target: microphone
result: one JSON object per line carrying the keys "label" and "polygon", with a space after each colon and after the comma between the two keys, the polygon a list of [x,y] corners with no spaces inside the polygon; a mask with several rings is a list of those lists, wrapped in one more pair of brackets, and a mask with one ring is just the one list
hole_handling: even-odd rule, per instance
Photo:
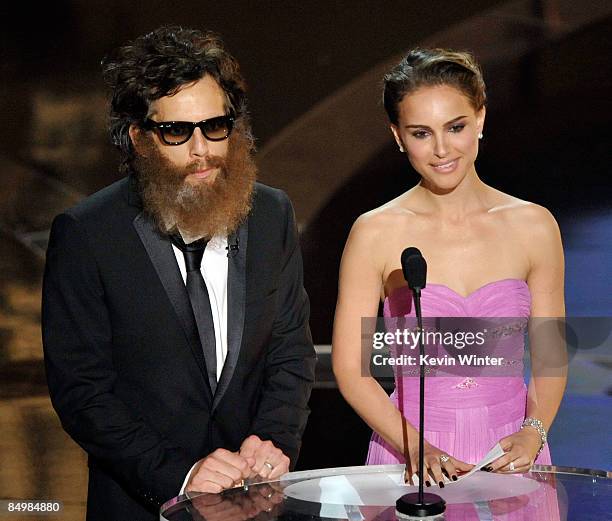
{"label": "microphone", "polygon": [[[439,515],[445,511],[445,502],[440,496],[430,493],[424,493],[423,485],[425,480],[424,471],[424,409],[425,371],[423,365],[424,352],[423,337],[423,328],[421,306],[421,291],[426,285],[427,264],[419,249],[415,247],[408,247],[401,254],[402,271],[409,287],[412,291],[419,335],[420,371],[419,431],[419,483],[418,492],[405,494],[396,501],[396,511],[401,515],[420,518]],[[399,401],[403,418],[403,398],[401,375],[401,371],[398,383],[400,390],[399,394],[402,398]],[[406,445],[405,450],[406,464],[409,465],[410,461],[406,435],[405,440]]]}
{"label": "microphone", "polygon": [[408,247],[401,253],[401,264],[404,277],[407,282],[410,289],[420,294],[421,289],[425,288],[426,284],[427,264],[419,249],[415,247]]}
{"label": "microphone", "polygon": [[228,251],[227,256],[229,258],[234,257],[238,254],[239,250],[239,238],[237,234],[233,234],[228,237],[228,245],[224,248]]}

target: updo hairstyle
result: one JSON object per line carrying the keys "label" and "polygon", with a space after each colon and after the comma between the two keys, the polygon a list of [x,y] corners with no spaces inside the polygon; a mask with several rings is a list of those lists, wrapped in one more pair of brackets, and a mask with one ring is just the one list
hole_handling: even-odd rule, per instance
{"label": "updo hairstyle", "polygon": [[486,95],[485,86],[481,70],[473,55],[468,52],[453,51],[446,49],[436,48],[432,49],[413,49],[388,73],[384,77],[383,103],[391,123],[398,125],[399,105],[405,96],[425,86],[452,86],[466,96],[473,108],[477,111],[484,107],[486,102]]}

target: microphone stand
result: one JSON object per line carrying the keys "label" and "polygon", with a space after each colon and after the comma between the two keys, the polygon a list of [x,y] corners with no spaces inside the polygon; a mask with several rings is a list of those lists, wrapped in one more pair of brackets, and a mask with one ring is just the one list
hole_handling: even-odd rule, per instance
{"label": "microphone stand", "polygon": [[414,298],[415,309],[417,320],[420,359],[419,368],[420,397],[419,406],[419,483],[418,492],[405,494],[396,501],[396,510],[402,517],[406,516],[410,518],[423,518],[441,515],[445,510],[446,502],[439,496],[432,493],[424,493],[424,484],[425,480],[424,471],[424,417],[425,377],[425,368],[423,362],[425,354],[423,340],[423,327],[420,296],[421,298],[421,287],[414,287],[412,291]]}

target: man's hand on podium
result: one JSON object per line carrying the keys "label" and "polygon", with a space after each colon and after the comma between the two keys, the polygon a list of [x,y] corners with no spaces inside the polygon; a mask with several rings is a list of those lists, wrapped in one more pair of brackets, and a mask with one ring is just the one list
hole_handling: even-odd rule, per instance
{"label": "man's hand on podium", "polygon": [[251,470],[256,463],[255,458],[243,456],[225,449],[219,448],[198,462],[194,467],[185,488],[186,491],[191,491],[217,493],[238,485],[251,475]]}
{"label": "man's hand on podium", "polygon": [[250,479],[258,476],[268,479],[275,479],[289,471],[290,460],[286,455],[269,440],[264,441],[255,435],[251,435],[244,440],[239,451],[240,456],[249,459],[254,459],[255,462],[251,469]]}

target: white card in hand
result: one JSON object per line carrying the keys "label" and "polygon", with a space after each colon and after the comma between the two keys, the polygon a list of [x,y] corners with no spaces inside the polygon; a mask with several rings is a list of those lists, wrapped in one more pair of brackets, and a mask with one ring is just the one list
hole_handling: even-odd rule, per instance
{"label": "white card in hand", "polygon": [[[505,453],[498,442],[470,471],[464,474],[459,476],[457,481],[452,481],[446,476],[444,476],[444,484],[455,483],[471,475],[475,472],[479,470],[483,467],[488,465],[500,457]],[[419,479],[416,473],[411,477],[414,485],[418,486],[419,482]]]}
{"label": "white card in hand", "polygon": [[458,477],[458,481],[471,475],[475,472],[488,465],[505,454],[499,443],[497,443],[485,456],[485,457],[478,462],[470,471],[463,475]]}

